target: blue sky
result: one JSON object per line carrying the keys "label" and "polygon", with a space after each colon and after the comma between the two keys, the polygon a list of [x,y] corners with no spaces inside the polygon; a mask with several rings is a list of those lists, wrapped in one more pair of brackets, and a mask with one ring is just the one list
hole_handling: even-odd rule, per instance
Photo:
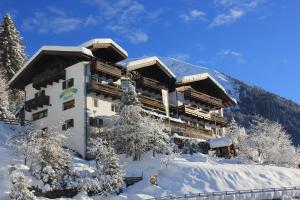
{"label": "blue sky", "polygon": [[34,1],[0,0],[0,15],[10,12],[24,39],[27,54],[32,55],[41,45],[77,45],[92,38],[99,38],[110,37],[120,44],[129,54],[130,58],[155,55],[173,57],[185,60],[190,63],[212,68],[239,79],[247,83],[255,85],[300,103],[300,11],[300,1],[296,0],[180,0],[144,0],[62,0],[56,1],[50,0]]}

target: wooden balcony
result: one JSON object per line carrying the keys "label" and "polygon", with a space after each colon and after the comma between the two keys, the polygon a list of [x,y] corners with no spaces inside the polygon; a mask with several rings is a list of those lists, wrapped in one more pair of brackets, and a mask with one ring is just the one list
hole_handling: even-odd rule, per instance
{"label": "wooden balcony", "polygon": [[226,118],[222,117],[217,114],[213,113],[211,113],[211,120],[217,124],[221,125],[222,126],[226,126],[227,125],[227,121]]}
{"label": "wooden balcony", "polygon": [[186,115],[197,118],[201,120],[203,120],[209,122],[209,123],[219,125],[223,127],[226,126],[227,122],[225,118],[220,116],[219,115],[215,113],[211,113],[204,111],[198,110],[200,109],[195,108],[185,105],[180,107],[179,106],[180,113],[184,115]]}
{"label": "wooden balcony", "polygon": [[115,86],[111,85],[103,84],[99,82],[93,80],[89,82],[87,88],[89,92],[93,92],[97,94],[95,95],[100,95],[108,96],[114,98],[121,98],[121,93],[122,95],[121,89],[120,89]]}
{"label": "wooden balcony", "polygon": [[178,88],[177,89],[178,92],[183,92],[185,97],[186,98],[194,100],[212,107],[219,108],[223,107],[222,102],[222,100],[211,96],[197,91],[192,88],[189,86],[182,86]]}
{"label": "wooden balcony", "polygon": [[211,130],[207,130],[201,127],[198,127],[190,125],[186,125],[186,129],[183,135],[183,136],[188,137],[200,139],[211,139],[213,136],[213,134]]}
{"label": "wooden balcony", "polygon": [[92,61],[90,67],[91,65],[91,73],[94,74],[98,74],[100,73],[101,75],[104,74],[116,80],[120,78],[121,78],[122,74],[122,70],[117,67],[107,64],[104,63],[99,61]]}
{"label": "wooden balcony", "polygon": [[45,105],[49,105],[50,101],[50,100],[49,96],[45,95],[41,95],[25,102],[25,109],[27,112],[31,112],[32,110],[36,110],[37,108],[41,108]]}
{"label": "wooden balcony", "polygon": [[161,95],[161,91],[162,89],[167,90],[168,88],[166,86],[162,85],[162,83],[156,80],[150,78],[144,77],[140,77],[140,78],[136,80],[137,86],[137,87],[148,88],[148,89],[153,90],[160,93]]}
{"label": "wooden balcony", "polygon": [[[203,129],[205,128],[189,125],[185,123],[177,123],[173,121],[171,121],[170,124],[172,132],[174,132],[181,136],[194,138],[201,139],[211,139],[213,136],[213,134],[211,130]],[[168,125],[168,122],[166,122],[166,125]]]}
{"label": "wooden balcony", "polygon": [[34,88],[38,90],[40,90],[41,87],[47,87],[45,86],[50,85],[54,82],[58,82],[60,79],[64,80],[66,75],[65,70],[60,68],[55,68],[57,69],[46,69],[45,71],[38,75],[33,78],[33,83],[32,83]]}
{"label": "wooden balcony", "polygon": [[[142,104],[142,105],[152,108],[162,110],[163,110],[164,112],[165,108],[163,104],[162,100],[160,100],[153,98],[143,95],[141,95],[139,96],[139,100]],[[175,111],[177,107],[175,105],[171,104],[169,104],[169,108],[170,112]]]}

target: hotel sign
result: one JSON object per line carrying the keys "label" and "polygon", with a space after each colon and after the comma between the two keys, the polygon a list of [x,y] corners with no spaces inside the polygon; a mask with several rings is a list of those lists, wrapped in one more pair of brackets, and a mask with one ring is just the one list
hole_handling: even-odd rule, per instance
{"label": "hotel sign", "polygon": [[74,97],[74,94],[76,94],[78,90],[79,89],[73,88],[68,88],[64,90],[63,91],[60,95],[59,94],[60,99],[66,100],[70,99]]}

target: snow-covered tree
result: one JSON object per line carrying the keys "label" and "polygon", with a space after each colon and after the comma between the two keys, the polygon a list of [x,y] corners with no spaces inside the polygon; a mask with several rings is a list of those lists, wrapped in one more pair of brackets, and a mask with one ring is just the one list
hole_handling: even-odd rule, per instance
{"label": "snow-covered tree", "polygon": [[30,168],[32,173],[37,179],[42,180],[45,185],[46,190],[59,189],[65,186],[67,181],[69,177],[69,164],[70,154],[68,150],[63,147],[63,142],[66,137],[69,133],[59,131],[61,126],[59,122],[58,124],[51,125],[48,130],[37,130],[31,127],[27,129],[26,133],[21,135],[14,136],[10,139],[10,143],[16,147],[18,153],[21,153],[24,157],[25,162]]}
{"label": "snow-covered tree", "polygon": [[83,189],[87,192],[91,194],[109,195],[119,193],[124,186],[123,177],[123,173],[118,163],[118,159],[114,149],[105,141],[99,138],[94,140],[91,145],[89,149],[90,153],[95,156],[95,159],[97,171],[97,177],[93,179],[89,178],[85,179],[83,183]]}
{"label": "snow-covered tree", "polygon": [[0,118],[3,118],[8,119],[13,118],[13,115],[10,113],[9,108],[9,102],[8,97],[9,99],[9,94],[6,80],[3,77],[0,69]]}
{"label": "snow-covered tree", "polygon": [[237,151],[238,156],[243,160],[248,160],[266,164],[274,164],[280,166],[292,167],[296,167],[299,163],[300,156],[299,149],[294,147],[290,137],[284,129],[282,125],[277,122],[270,121],[259,116],[256,116],[250,124],[250,128],[246,132],[244,128],[240,127],[233,119],[228,127],[227,131],[227,135],[232,141]]}
{"label": "snow-covered tree", "polygon": [[34,152],[33,161],[31,167],[34,176],[39,179],[43,181],[44,183],[50,190],[60,188],[65,186],[65,181],[68,177],[69,173],[69,164],[70,154],[68,150],[63,147],[63,141],[65,137],[65,133],[60,132],[56,132],[46,131],[39,137],[39,143],[34,147],[38,150]]}
{"label": "snow-covered tree", "polygon": [[15,200],[35,200],[37,199],[33,193],[28,189],[30,186],[27,182],[23,174],[19,171],[15,171],[17,170],[13,171],[11,175],[10,174],[11,188],[9,194],[10,199]]}
{"label": "snow-covered tree", "polygon": [[1,26],[0,35],[0,50],[1,48],[0,57],[0,61],[2,64],[5,75],[7,78],[7,80],[10,80],[13,76],[22,66],[25,62],[27,58],[25,53],[24,51],[24,47],[22,39],[14,24],[10,14],[6,14],[3,19]]}
{"label": "snow-covered tree", "polygon": [[[3,19],[0,30],[0,69],[3,73],[3,77],[7,83],[14,75],[23,65],[27,59],[27,57],[24,51],[24,47],[22,39],[19,33],[14,24],[10,14],[6,14]],[[9,107],[11,113],[16,114],[21,108],[23,106],[24,92],[19,90],[14,89],[9,91],[9,98],[8,96],[10,102]]]}
{"label": "snow-covered tree", "polygon": [[37,148],[36,147],[40,141],[40,135],[41,135],[43,131],[41,130],[37,130],[33,128],[32,124],[27,124],[26,128],[25,126],[24,134],[19,134],[11,136],[7,142],[7,144],[11,146],[16,149],[17,153],[22,156],[23,156],[24,160],[24,165],[26,165],[32,160],[36,153]]}
{"label": "snow-covered tree", "polygon": [[284,129],[282,125],[277,122],[271,121],[258,116],[253,121],[249,130],[249,134],[246,140],[247,142],[243,144],[247,146],[253,151],[249,151],[253,156],[257,156],[258,161],[262,163],[270,164],[274,164],[280,166],[297,166],[299,162],[299,153],[293,145],[290,137]]}
{"label": "snow-covered tree", "polygon": [[150,115],[140,105],[137,94],[136,95],[134,84],[130,81],[128,81],[125,88],[123,86],[122,91],[121,110],[119,114],[113,120],[112,127],[108,128],[103,134],[105,138],[118,152],[122,152],[128,155],[133,157],[133,160],[136,160],[140,159],[141,154],[152,150],[155,152],[167,152],[171,150],[170,145],[171,140],[169,136],[170,132],[161,121],[160,119]]}

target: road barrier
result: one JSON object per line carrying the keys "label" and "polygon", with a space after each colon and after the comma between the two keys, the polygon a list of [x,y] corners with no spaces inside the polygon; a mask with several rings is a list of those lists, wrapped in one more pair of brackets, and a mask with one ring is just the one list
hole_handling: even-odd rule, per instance
{"label": "road barrier", "polygon": [[260,189],[244,190],[232,191],[210,192],[206,192],[194,194],[186,194],[178,196],[170,195],[162,197],[151,198],[146,200],[176,200],[180,199],[185,200],[202,200],[207,199],[211,200],[220,199],[243,199],[241,198],[250,199],[259,199],[268,200],[281,199],[284,195],[292,197],[296,199],[300,199],[300,187],[283,187],[281,188],[272,188]]}

